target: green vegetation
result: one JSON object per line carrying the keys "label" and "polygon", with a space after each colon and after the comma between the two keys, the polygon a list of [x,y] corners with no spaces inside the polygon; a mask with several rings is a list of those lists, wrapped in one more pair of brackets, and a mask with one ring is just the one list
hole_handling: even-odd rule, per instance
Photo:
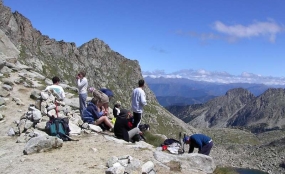
{"label": "green vegetation", "polygon": [[238,172],[236,172],[233,168],[227,167],[217,167],[213,173],[214,174],[238,174]]}
{"label": "green vegetation", "polygon": [[216,129],[210,128],[212,129],[205,129],[201,132],[211,137],[216,143],[223,144],[241,144],[246,145],[244,144],[251,145],[256,145],[260,144],[260,142],[258,138],[253,134],[249,132],[243,130],[235,129]]}
{"label": "green vegetation", "polygon": [[160,136],[152,134],[150,131],[145,131],[144,134],[143,134],[146,139],[146,142],[156,147],[162,146],[161,145],[164,141],[164,139]]}

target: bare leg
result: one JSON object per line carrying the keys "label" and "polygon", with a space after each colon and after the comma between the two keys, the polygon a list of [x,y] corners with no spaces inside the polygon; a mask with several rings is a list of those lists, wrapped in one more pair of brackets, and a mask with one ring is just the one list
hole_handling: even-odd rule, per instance
{"label": "bare leg", "polygon": [[113,126],[109,120],[107,116],[101,116],[100,118],[96,120],[95,125],[99,125],[104,122],[109,128],[113,128]]}

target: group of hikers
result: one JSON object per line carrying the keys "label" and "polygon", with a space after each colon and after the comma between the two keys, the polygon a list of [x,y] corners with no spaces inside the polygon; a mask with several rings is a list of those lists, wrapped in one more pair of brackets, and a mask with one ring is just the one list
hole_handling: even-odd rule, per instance
{"label": "group of hikers", "polygon": [[[133,138],[138,136],[142,134],[141,130],[139,129],[142,117],[143,109],[147,103],[146,96],[144,91],[145,81],[142,79],[138,81],[138,87],[132,91],[131,100],[131,104],[132,112],[126,109],[121,109],[121,102],[117,101],[114,106],[113,111],[114,118],[113,122],[108,118],[109,110],[109,101],[113,94],[109,89],[95,89],[94,87],[88,88],[88,81],[86,77],[86,73],[82,71],[77,74],[76,79],[77,84],[78,88],[79,100],[79,104],[80,114],[83,121],[89,124],[93,124],[99,126],[104,130],[112,131],[116,137],[124,140],[128,142],[133,140]],[[194,135],[184,137],[183,141],[185,144],[189,144],[189,149],[188,153],[192,153],[195,147],[199,149],[198,153],[209,155],[212,147],[213,146],[213,142],[211,138],[203,134],[192,134]],[[60,96],[62,100],[66,97],[63,88],[59,85],[60,79],[56,76],[52,78],[53,85],[47,87],[46,90],[52,89]],[[91,101],[87,101],[88,92],[92,93],[92,97]]]}

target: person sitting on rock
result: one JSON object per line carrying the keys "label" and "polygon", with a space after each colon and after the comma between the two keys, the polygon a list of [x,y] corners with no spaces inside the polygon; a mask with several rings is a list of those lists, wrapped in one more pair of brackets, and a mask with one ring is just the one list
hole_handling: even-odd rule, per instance
{"label": "person sitting on rock", "polygon": [[189,144],[189,149],[188,153],[192,153],[194,150],[194,148],[198,148],[199,149],[198,153],[206,155],[209,155],[212,147],[213,147],[213,142],[211,138],[203,134],[194,134],[190,136],[185,136],[183,140],[184,143]]}
{"label": "person sitting on rock", "polygon": [[120,112],[120,113],[116,119],[116,121],[114,127],[114,133],[117,138],[122,139],[128,142],[136,135],[139,135],[141,133],[138,127],[131,128],[131,125],[129,123],[129,119],[131,119],[131,112],[125,109],[121,109]]}
{"label": "person sitting on rock", "polygon": [[120,110],[121,102],[119,101],[118,100],[114,106],[113,110],[113,114],[115,118],[120,114]]}
{"label": "person sitting on rock", "polygon": [[59,85],[60,81],[59,77],[56,76],[52,78],[53,85],[47,86],[45,90],[50,90],[48,91],[53,90],[55,92],[58,98],[56,99],[63,100],[65,97],[65,93],[62,87],[60,86]]}
{"label": "person sitting on rock", "polygon": [[102,123],[107,126],[110,131],[112,131],[114,126],[111,123],[107,116],[107,112],[103,106],[103,102],[102,104],[98,99],[94,98],[92,98],[91,102],[88,103],[87,108],[83,110],[83,114],[82,119],[83,121],[88,123],[90,124],[94,124],[100,126]]}

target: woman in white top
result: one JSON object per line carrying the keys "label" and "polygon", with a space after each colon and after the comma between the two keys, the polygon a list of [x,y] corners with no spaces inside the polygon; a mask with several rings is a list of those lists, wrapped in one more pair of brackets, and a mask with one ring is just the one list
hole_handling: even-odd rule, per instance
{"label": "woman in white top", "polygon": [[86,107],[87,92],[88,84],[87,78],[85,77],[86,73],[82,71],[80,72],[79,72],[76,78],[77,80],[78,89],[79,97],[80,111],[81,117],[82,115],[83,109],[87,108]]}

